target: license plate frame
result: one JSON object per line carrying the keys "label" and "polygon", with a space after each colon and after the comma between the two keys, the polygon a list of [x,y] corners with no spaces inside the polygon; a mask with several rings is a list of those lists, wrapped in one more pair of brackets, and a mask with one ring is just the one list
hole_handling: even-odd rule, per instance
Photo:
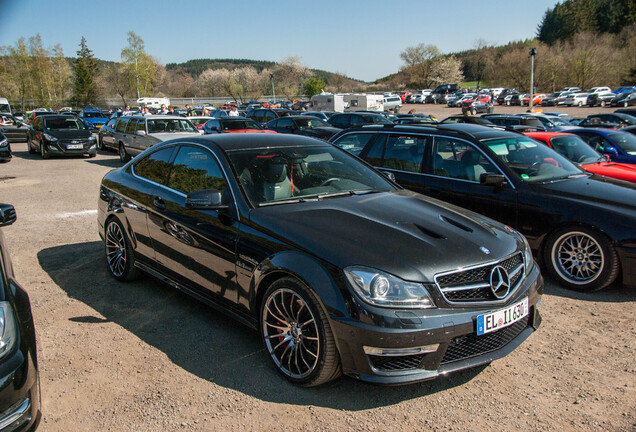
{"label": "license plate frame", "polygon": [[508,327],[524,318],[529,314],[528,297],[525,297],[524,299],[510,306],[477,316],[477,335],[480,336]]}
{"label": "license plate frame", "polygon": [[72,150],[83,149],[83,145],[81,144],[68,144],[66,147],[67,150]]}

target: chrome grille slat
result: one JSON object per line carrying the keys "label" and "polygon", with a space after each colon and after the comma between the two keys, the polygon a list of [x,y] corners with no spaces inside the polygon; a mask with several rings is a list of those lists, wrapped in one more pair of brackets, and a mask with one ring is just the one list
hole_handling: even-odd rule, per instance
{"label": "chrome grille slat", "polygon": [[[445,300],[451,304],[501,303],[505,301],[520,285],[525,275],[525,271],[522,253],[517,253],[507,258],[494,262],[471,268],[448,273],[436,275],[435,280],[436,284]],[[490,288],[490,273],[495,266],[502,266],[508,273],[511,285],[510,291],[506,297],[502,299],[497,299]]]}

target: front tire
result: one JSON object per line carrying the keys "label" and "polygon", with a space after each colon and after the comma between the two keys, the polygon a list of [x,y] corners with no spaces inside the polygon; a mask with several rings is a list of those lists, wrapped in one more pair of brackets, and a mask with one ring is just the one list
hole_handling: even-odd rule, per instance
{"label": "front tire", "polygon": [[27,143],[28,151],[29,154],[35,154],[36,152],[33,148],[33,146],[32,141],[30,135],[27,139]]}
{"label": "front tire", "polygon": [[603,289],[615,281],[619,272],[619,259],[615,249],[608,238],[602,234],[585,227],[572,227],[562,229],[552,234],[548,239],[546,247],[546,257],[545,262],[548,270],[564,287],[579,291],[588,292]]}
{"label": "front tire", "polygon": [[42,159],[49,159],[50,157],[49,153],[46,150],[46,145],[42,142],[40,142],[40,152]]}
{"label": "front tire", "polygon": [[115,217],[108,221],[105,232],[105,254],[109,270],[113,277],[120,281],[131,281],[139,277],[139,271],[134,265],[135,260],[134,253],[131,243],[122,225]]}
{"label": "front tire", "polygon": [[606,105],[606,101],[601,101],[600,104],[601,107],[605,107]]}
{"label": "front tire", "polygon": [[294,278],[286,277],[273,283],[265,293],[260,310],[261,337],[266,350],[279,373],[295,384],[307,387],[318,386],[336,378],[341,374],[340,361],[333,334],[325,314],[312,290]]}

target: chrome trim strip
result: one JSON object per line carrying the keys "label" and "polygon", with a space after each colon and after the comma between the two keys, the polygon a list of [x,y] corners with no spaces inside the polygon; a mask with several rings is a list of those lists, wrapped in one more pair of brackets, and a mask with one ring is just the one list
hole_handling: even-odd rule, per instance
{"label": "chrome trim strip", "polygon": [[455,287],[441,288],[441,291],[445,293],[448,292],[454,292],[467,290],[484,288],[488,288],[491,286],[490,285],[486,283],[483,283],[479,284],[463,285]]}
{"label": "chrome trim strip", "polygon": [[25,414],[29,410],[31,405],[29,396],[27,396],[24,401],[13,406],[8,410],[12,410],[9,414],[0,420],[0,430],[2,430],[10,425],[16,421]]}
{"label": "chrome trim strip", "polygon": [[[507,257],[497,260],[478,265],[471,266],[451,271],[441,273],[434,275],[434,281],[444,300],[449,304],[456,306],[482,306],[499,305],[503,304],[516,293],[523,283],[525,279],[525,264],[523,254],[522,252],[515,252]],[[519,271],[523,272],[517,283],[504,298],[496,300],[486,301],[467,302],[465,301],[452,301],[447,298],[444,292],[451,292],[471,289],[469,284],[459,287],[451,287],[442,289],[437,279],[443,276],[455,274],[480,268],[487,267],[499,264],[516,256],[517,255],[521,255],[521,263],[509,273],[509,277],[513,277],[517,275]]]}
{"label": "chrome trim strip", "polygon": [[432,344],[418,347],[400,348],[379,348],[375,347],[363,346],[364,351],[366,355],[383,356],[402,356],[417,355],[421,354],[434,352],[438,349],[440,344]]}

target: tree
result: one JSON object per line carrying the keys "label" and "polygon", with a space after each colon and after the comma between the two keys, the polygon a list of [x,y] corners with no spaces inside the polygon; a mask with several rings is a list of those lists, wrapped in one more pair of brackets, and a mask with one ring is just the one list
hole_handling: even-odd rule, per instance
{"label": "tree", "polygon": [[275,86],[277,93],[282,94],[288,99],[292,99],[300,93],[302,83],[312,75],[312,72],[306,67],[301,64],[299,57],[291,56],[286,58],[281,62],[275,66],[273,70]]}
{"label": "tree", "polygon": [[428,45],[421,43],[413,47],[407,47],[404,51],[400,53],[400,57],[404,61],[404,65],[401,69],[407,76],[410,84],[414,87],[424,88],[431,87],[432,83],[430,76],[433,65],[434,59],[440,56],[440,50],[434,45]]}
{"label": "tree", "polygon": [[98,96],[95,82],[95,78],[97,74],[97,63],[93,56],[92,51],[86,46],[86,40],[83,36],[79,45],[81,49],[77,51],[78,58],[75,60],[74,69],[73,96],[73,101],[76,105],[80,106],[96,104]]}
{"label": "tree", "polygon": [[156,77],[156,67],[151,57],[145,53],[144,41],[131,30],[128,34],[128,47],[124,48],[121,53],[122,64],[126,75],[131,82],[131,84],[136,90],[137,98],[149,95],[153,90]]}
{"label": "tree", "polygon": [[52,51],[53,56],[51,60],[52,76],[51,74],[53,93],[57,104],[61,103],[69,97],[69,89],[71,82],[72,73],[68,62],[65,57],[61,46],[58,42],[54,47]]}
{"label": "tree", "polygon": [[313,96],[322,92],[326,85],[322,79],[313,77],[306,81],[304,85],[304,93],[309,99]]}
{"label": "tree", "polygon": [[333,92],[338,93],[342,92],[345,88],[347,81],[347,77],[342,73],[338,71],[329,76],[329,87]]}
{"label": "tree", "polygon": [[464,78],[462,72],[462,63],[455,56],[451,55],[446,57],[441,57],[435,60],[432,64],[430,75],[430,79],[433,84],[456,83],[462,82]]}

